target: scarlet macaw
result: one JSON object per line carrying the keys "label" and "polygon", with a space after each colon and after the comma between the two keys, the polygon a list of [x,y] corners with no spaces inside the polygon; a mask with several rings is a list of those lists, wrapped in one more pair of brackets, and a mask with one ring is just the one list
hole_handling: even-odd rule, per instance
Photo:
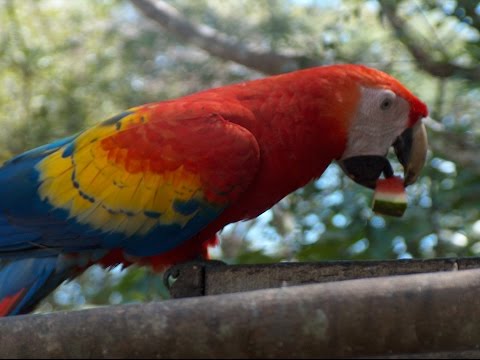
{"label": "scarlet macaw", "polygon": [[228,223],[256,217],[291,192],[320,176],[332,161],[337,161],[349,177],[364,186],[373,187],[383,171],[389,177],[392,169],[385,155],[393,144],[405,171],[405,186],[413,183],[418,176],[426,157],[426,135],[421,119],[428,115],[427,107],[398,81],[385,73],[361,65],[336,65],[313,68],[203,91],[177,99],[148,104],[130,109],[78,134],[26,152],[13,158],[0,168],[0,316],[26,313],[65,280],[74,278],[95,262],[106,266],[137,263],[161,270],[170,265],[207,255],[207,247],[217,242],[216,233]]}

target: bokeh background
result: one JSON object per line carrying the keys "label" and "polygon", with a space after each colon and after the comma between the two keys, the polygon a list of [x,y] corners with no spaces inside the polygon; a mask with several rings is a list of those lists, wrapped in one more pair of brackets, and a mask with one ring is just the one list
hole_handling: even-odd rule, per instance
{"label": "bokeh background", "polygon": [[[427,124],[431,145],[427,165],[419,182],[408,188],[409,207],[402,219],[377,216],[371,212],[372,193],[343,176],[335,164],[318,180],[295,192],[255,220],[230,225],[221,233],[222,244],[211,251],[213,257],[232,263],[265,263],[283,261],[315,261],[333,259],[388,259],[478,255],[480,250],[480,7],[476,1],[430,0],[421,1],[289,0],[130,0],[75,1],[61,0],[0,0],[0,162],[28,149],[76,132],[133,106],[180,96],[202,89],[320,64],[361,63],[387,71],[398,78],[427,103],[434,119]],[[161,277],[147,269],[118,267],[109,272],[93,267],[80,278],[62,286],[39,307],[39,312],[162,299],[168,296]]]}

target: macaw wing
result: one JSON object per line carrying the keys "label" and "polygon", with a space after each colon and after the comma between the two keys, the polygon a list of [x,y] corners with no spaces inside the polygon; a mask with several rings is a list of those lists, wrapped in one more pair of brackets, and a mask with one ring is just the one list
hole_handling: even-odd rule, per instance
{"label": "macaw wing", "polygon": [[62,248],[64,252],[70,250],[123,248],[129,254],[136,256],[154,255],[171,249],[193,236],[215,219],[245,191],[257,173],[259,161],[259,149],[255,138],[250,132],[216,113],[190,111],[182,104],[168,102],[135,108],[110,119],[79,135],[36,163],[38,207],[37,214],[24,219],[18,216],[10,216],[7,222],[18,230],[27,241],[0,240],[0,250],[17,251],[37,244],[44,248]]}

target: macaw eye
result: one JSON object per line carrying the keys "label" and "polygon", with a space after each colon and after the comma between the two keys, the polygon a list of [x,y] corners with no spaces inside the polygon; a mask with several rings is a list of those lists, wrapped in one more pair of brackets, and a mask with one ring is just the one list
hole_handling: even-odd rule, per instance
{"label": "macaw eye", "polygon": [[389,98],[385,98],[381,103],[380,105],[380,109],[383,110],[387,110],[391,108],[393,104],[393,99]]}

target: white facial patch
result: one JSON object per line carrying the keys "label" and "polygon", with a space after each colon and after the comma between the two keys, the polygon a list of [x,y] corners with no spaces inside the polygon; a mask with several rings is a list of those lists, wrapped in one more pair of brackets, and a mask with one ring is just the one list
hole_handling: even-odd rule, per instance
{"label": "white facial patch", "polygon": [[387,89],[369,88],[361,88],[361,97],[358,108],[352,120],[352,124],[348,136],[347,148],[342,156],[341,160],[354,156],[369,155],[373,155],[386,156],[389,148],[395,140],[407,127],[410,108],[408,102],[402,98],[398,96],[392,91]]}

